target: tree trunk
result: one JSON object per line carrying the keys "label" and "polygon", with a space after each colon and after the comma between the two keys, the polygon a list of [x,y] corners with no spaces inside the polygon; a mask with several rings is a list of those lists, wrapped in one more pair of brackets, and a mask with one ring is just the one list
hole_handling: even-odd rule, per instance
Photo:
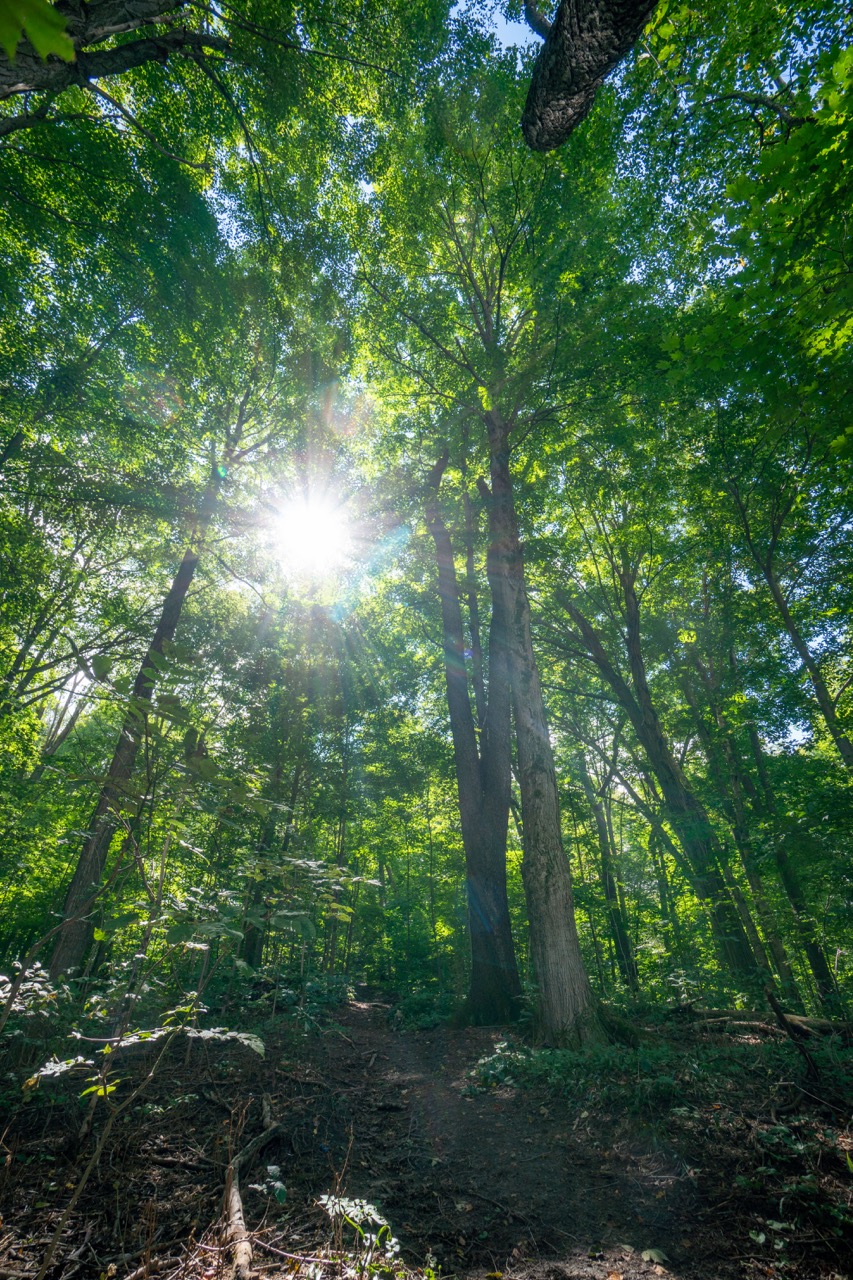
{"label": "tree trunk", "polygon": [[600,856],[600,877],[605,898],[608,920],[615,948],[617,962],[623,982],[634,992],[639,987],[636,961],[627,921],[621,908],[613,866],[612,848],[608,826],[601,797],[597,793],[584,761],[581,757],[578,765],[581,782],[595,822]]}
{"label": "tree trunk", "polygon": [[831,737],[847,769],[853,769],[853,743],[840,727],[834,702],[827,687],[820,669],[790,611],[788,603],[769,557],[760,565],[783,623],[793,645],[807,672],[813,687],[817,701]]}
{"label": "tree trunk", "polygon": [[561,145],[591,109],[596,92],[605,78],[629,52],[655,8],[656,0],[561,0],[553,22],[549,23],[538,10],[533,0],[525,0],[525,14],[532,28],[546,40],[535,65],[522,120],[522,133],[527,144],[532,150],[547,151]]}
{"label": "tree trunk", "polygon": [[741,980],[751,985],[759,985],[760,976],[752,950],[720,870],[718,842],[708,815],[700,801],[692,792],[664,736],[648,685],[640,642],[640,613],[632,574],[623,569],[620,578],[626,610],[626,635],[631,681],[630,687],[608,657],[599,634],[568,596],[561,595],[561,602],[579,630],[586,649],[628,716],[661,790],[667,818],[679,840],[689,867],[689,879],[697,895],[708,907],[715,939],[727,967]]}
{"label": "tree trunk", "polygon": [[744,794],[752,782],[745,775],[740,757],[728,720],[716,700],[708,677],[699,666],[717,731],[716,738],[705,722],[688,678],[685,682],[685,693],[704,745],[712,777],[723,801],[732,829],[736,848],[748,882],[758,918],[787,1002],[797,1008],[802,1008],[801,996],[758,869]]}
{"label": "tree trunk", "polygon": [[[254,969],[258,969],[262,962],[264,945],[266,937],[266,928],[251,920],[247,924],[241,946],[241,957]],[[302,761],[295,765],[289,800],[288,810],[289,816],[281,846],[282,855],[286,854],[289,846],[293,821],[302,775]],[[272,808],[266,820],[259,839],[258,850],[263,855],[268,853],[274,844],[278,820],[276,808]],[[267,884],[260,878],[256,883],[251,898],[250,909],[256,917],[265,903],[267,892]],[[278,766],[273,777],[273,799],[277,801],[278,789],[281,778],[281,766]]]}
{"label": "tree trunk", "polygon": [[184,557],[165,599],[158,624],[135,681],[129,705],[115,751],[91,818],[75,872],[65,898],[63,913],[66,922],[58,934],[51,958],[50,973],[53,978],[82,968],[93,939],[93,924],[88,914],[100,888],[112,840],[118,825],[122,805],[130,795],[129,785],[157,677],[156,656],[161,658],[166,644],[173,639],[186,596],[194,576],[199,558],[197,545],[194,539]]}
{"label": "tree trunk", "polygon": [[750,739],[762,789],[765,810],[776,828],[772,841],[774,859],[781,882],[790,902],[799,936],[815,981],[822,1006],[829,1012],[834,1012],[838,1004],[838,994],[836,982],[816,933],[815,922],[797,873],[788,853],[790,835],[782,829],[774,792],[771,785],[757,729],[750,727]]}
{"label": "tree trunk", "polygon": [[[438,507],[438,487],[447,462],[446,454],[430,475],[431,494],[425,515],[435,546],[442,617],[447,698],[454,748],[462,835],[466,861],[466,883],[471,954],[471,975],[465,1015],[474,1024],[486,1025],[515,1020],[519,1013],[521,990],[511,930],[506,885],[506,850],[511,782],[510,705],[505,635],[506,625],[501,598],[492,587],[492,613],[488,662],[488,698],[484,706],[484,691],[476,690],[483,713],[479,752],[465,664],[465,642],[459,591],[450,536]],[[494,575],[494,552],[490,546],[487,570],[491,586]],[[469,595],[474,584],[469,580]]]}
{"label": "tree trunk", "polygon": [[563,846],[555,765],[531,635],[529,603],[509,465],[509,429],[498,412],[490,409],[485,415],[489,435],[491,492],[489,507],[496,567],[495,586],[507,623],[509,666],[518,753],[518,769],[523,819],[523,876],[528,912],[532,956],[539,989],[539,1017],[542,1034],[551,1043],[569,1045],[607,1039],[581,955],[575,919],[569,862]]}

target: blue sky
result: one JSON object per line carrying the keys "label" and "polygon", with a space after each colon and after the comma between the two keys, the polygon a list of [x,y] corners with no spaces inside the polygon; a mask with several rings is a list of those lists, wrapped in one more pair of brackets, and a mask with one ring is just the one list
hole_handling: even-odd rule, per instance
{"label": "blue sky", "polygon": [[459,0],[451,12],[455,17],[469,7],[482,13],[484,9],[491,18],[491,26],[503,46],[523,46],[530,43],[541,43],[526,23],[507,20],[503,14],[503,6],[499,4],[490,5],[480,0]]}

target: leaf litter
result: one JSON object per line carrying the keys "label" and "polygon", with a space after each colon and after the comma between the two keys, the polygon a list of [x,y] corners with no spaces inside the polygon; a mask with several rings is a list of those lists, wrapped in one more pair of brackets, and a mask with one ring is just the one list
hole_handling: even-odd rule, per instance
{"label": "leaf litter", "polygon": [[[262,1128],[261,1098],[266,1095],[282,1131],[257,1163],[244,1190],[247,1228],[254,1239],[257,1275],[319,1279],[333,1270],[357,1280],[457,1276],[480,1280],[638,1280],[657,1275],[680,1280],[850,1280],[847,1260],[853,1252],[849,1128],[840,1133],[835,1166],[817,1139],[829,1122],[819,1110],[756,1120],[757,1100],[744,1084],[741,1104],[677,1105],[651,1120],[618,1106],[618,1099],[568,1098],[551,1089],[483,1079],[476,1066],[493,1055],[507,1033],[493,1029],[401,1031],[389,1022],[387,1004],[360,1001],[335,1012],[335,1025],[305,1038],[284,1026],[265,1032],[266,1058],[243,1036],[224,1041],[201,1038],[170,1053],[143,1101],[118,1126],[68,1223],[50,1280],[163,1276],[183,1280],[223,1274],[228,1254],[220,1225],[227,1161]],[[61,1075],[45,1079],[40,1096],[18,1107],[5,1133],[0,1182],[0,1274],[35,1277],[44,1243],[59,1221],[98,1132],[78,1144],[82,1106]],[[383,1253],[365,1227],[331,1226],[320,1198],[371,1208],[400,1255]],[[116,1094],[133,1087],[132,1070]]]}

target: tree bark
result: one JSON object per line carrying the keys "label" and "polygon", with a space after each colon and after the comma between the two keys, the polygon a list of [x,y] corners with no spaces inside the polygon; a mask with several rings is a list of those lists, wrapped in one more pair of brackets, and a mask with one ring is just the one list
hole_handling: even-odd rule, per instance
{"label": "tree bark", "polygon": [[549,25],[532,3],[525,3],[525,12],[532,29],[546,38],[535,65],[522,120],[522,133],[528,146],[535,151],[548,151],[560,146],[591,110],[596,93],[605,78],[633,47],[655,8],[656,0],[561,0],[553,23]]}
{"label": "tree bark", "polygon": [[692,792],[664,736],[648,685],[640,642],[640,616],[633,576],[624,569],[619,577],[626,609],[626,640],[631,678],[630,687],[608,657],[599,634],[568,596],[562,592],[560,601],[579,631],[587,651],[628,716],[661,790],[667,817],[679,840],[689,866],[691,883],[698,897],[707,904],[715,939],[725,963],[735,976],[755,986],[760,976],[752,950],[720,871],[718,842],[708,815],[700,801]]}
{"label": "tree bark", "polygon": [[[0,52],[0,98],[41,90],[56,94],[73,85],[84,85],[89,81],[112,76],[151,62],[165,63],[173,54],[182,50],[227,52],[231,48],[228,41],[207,31],[191,30],[184,25],[104,48],[102,42],[117,34],[124,34],[174,21],[171,15],[187,5],[187,0],[90,0],[84,5],[68,0],[61,0],[56,9],[66,18],[67,30],[75,49],[75,59],[69,63],[53,54],[42,60],[26,39],[19,44],[13,60]],[[31,123],[38,123],[34,112]]]}
{"label": "tree bark", "polygon": [[830,694],[819,667],[792,615],[784,593],[769,556],[760,565],[780,616],[793,645],[806,670],[814,690],[817,701],[831,737],[846,767],[853,770],[853,742],[842,730],[839,724],[835,704]]}
{"label": "tree bark", "polygon": [[57,937],[50,962],[50,975],[54,978],[82,967],[92,942],[94,926],[88,914],[100,887],[113,837],[117,828],[122,805],[129,795],[129,783],[132,775],[148,709],[157,679],[156,657],[162,656],[165,646],[174,637],[185,599],[197,568],[199,553],[195,539],[187,549],[165,600],[154,636],[138,672],[118,742],[91,818],[75,872],[66,895],[63,911],[65,922]]}
{"label": "tree bark", "polygon": [[790,836],[782,827],[774,793],[767,770],[762,746],[756,728],[750,727],[750,739],[762,789],[765,810],[776,829],[773,834],[772,845],[774,859],[780,879],[791,906],[799,936],[815,981],[822,1006],[829,1012],[837,1011],[838,993],[836,981],[817,936],[814,918],[798,875],[789,855]]}
{"label": "tree bark", "polygon": [[[251,918],[247,921],[240,949],[241,958],[256,971],[262,963],[264,945],[266,938],[266,926],[258,923],[257,919],[264,906],[268,890],[267,884],[262,876],[256,880],[248,905]],[[278,800],[283,766],[280,761],[271,778],[272,806],[263,824],[258,843],[258,853],[263,857],[268,854],[274,845],[279,818],[276,806]],[[287,854],[292,826],[292,819],[298,797],[302,768],[301,760],[295,766],[289,798],[289,817],[281,847],[281,854]]]}
{"label": "tree bark", "polygon": [[708,673],[697,663],[697,669],[704,685],[716,728],[716,737],[705,721],[689,678],[685,677],[684,688],[706,755],[713,780],[719,793],[731,825],[736,848],[747,879],[758,918],[787,1003],[801,1009],[802,1003],[796,980],[759,872],[745,799],[746,779],[737,747],[728,720],[718,704]]}
{"label": "tree bark", "polygon": [[579,758],[578,769],[583,789],[594,818],[598,840],[600,860],[600,877],[605,898],[608,920],[615,949],[618,968],[623,981],[633,992],[639,988],[637,966],[627,921],[621,908],[613,865],[613,853],[608,826],[601,797],[597,793],[584,760]]}
{"label": "tree bark", "polygon": [[[451,540],[438,506],[438,488],[448,459],[446,454],[432,471],[425,518],[435,546],[442,616],[446,687],[456,769],[462,835],[466,861],[466,883],[471,954],[471,974],[465,1016],[475,1024],[486,1025],[515,1020],[519,1014],[521,991],[510,924],[506,882],[506,852],[511,782],[511,727],[504,602],[495,579],[495,547],[490,545],[486,569],[493,597],[488,660],[488,698],[481,685],[476,691],[482,716],[479,751],[465,663],[465,642],[459,590]],[[469,576],[469,596],[473,586]]]}
{"label": "tree bark", "polygon": [[506,617],[510,679],[518,753],[518,770],[523,816],[523,877],[529,917],[531,950],[539,991],[539,1018],[543,1036],[553,1044],[575,1045],[607,1038],[583,962],[576,927],[569,862],[563,846],[555,765],[531,635],[530,612],[509,461],[509,429],[498,410],[488,410],[485,415],[489,441],[491,492],[489,506],[495,556],[495,589]]}

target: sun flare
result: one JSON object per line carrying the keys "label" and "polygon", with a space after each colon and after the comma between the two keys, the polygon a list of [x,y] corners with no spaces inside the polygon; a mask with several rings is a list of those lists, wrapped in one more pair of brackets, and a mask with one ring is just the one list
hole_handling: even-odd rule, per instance
{"label": "sun flare", "polygon": [[346,565],[352,554],[352,538],[346,514],[342,506],[326,496],[302,495],[283,503],[273,523],[273,537],[275,553],[283,569],[288,576],[315,579],[329,577]]}

